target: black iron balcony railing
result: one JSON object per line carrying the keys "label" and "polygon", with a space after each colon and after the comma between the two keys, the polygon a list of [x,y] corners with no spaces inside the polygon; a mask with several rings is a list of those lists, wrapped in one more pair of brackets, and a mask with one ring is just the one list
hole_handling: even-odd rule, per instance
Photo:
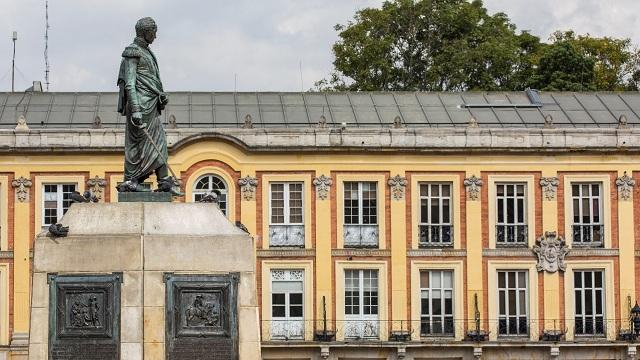
{"label": "black iron balcony railing", "polygon": [[453,246],[453,225],[419,225],[419,248],[444,247],[449,247]]}
{"label": "black iron balcony railing", "polygon": [[604,243],[604,225],[598,224],[573,224],[572,227],[572,246],[577,247],[583,246],[586,247],[602,247]]}
{"label": "black iron balcony railing", "polygon": [[523,224],[500,224],[496,226],[496,246],[507,247],[517,247],[522,246],[526,247],[528,244],[528,226]]}

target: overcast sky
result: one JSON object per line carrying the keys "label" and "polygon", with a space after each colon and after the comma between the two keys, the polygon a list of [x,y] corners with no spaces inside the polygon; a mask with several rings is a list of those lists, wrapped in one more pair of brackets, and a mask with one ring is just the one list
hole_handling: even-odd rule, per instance
{"label": "overcast sky", "polygon": [[[338,39],[332,26],[350,20],[357,9],[382,4],[380,0],[150,0],[50,0],[49,58],[51,66],[51,91],[116,91],[115,83],[122,50],[133,39],[135,22],[139,17],[152,16],[159,25],[158,38],[152,47],[158,58],[165,90],[217,91],[297,91],[310,88],[315,81],[327,76],[332,67],[331,45]],[[490,12],[505,11],[520,30],[528,30],[546,40],[555,29],[569,29],[598,36],[630,37],[635,44],[640,44],[640,0],[484,0]],[[34,80],[44,80],[44,39],[45,21],[44,0],[0,0],[0,91],[11,90],[11,31],[18,31],[16,90],[23,91]]]}

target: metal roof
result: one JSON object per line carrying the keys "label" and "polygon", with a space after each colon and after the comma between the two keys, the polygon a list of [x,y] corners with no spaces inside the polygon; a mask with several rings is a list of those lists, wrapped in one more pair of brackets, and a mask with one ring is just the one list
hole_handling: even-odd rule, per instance
{"label": "metal roof", "polygon": [[[545,126],[545,116],[551,115],[554,128],[616,127],[621,116],[626,117],[629,126],[640,126],[640,92],[538,92],[540,104],[532,103],[526,92],[327,92],[278,93],[274,92],[169,92],[170,102],[162,116],[165,124],[173,114],[178,128],[240,128],[249,114],[254,128],[294,128],[315,127],[323,115],[329,127],[345,125],[351,128],[391,128],[395,118],[399,116],[404,126],[418,128],[433,127],[466,127],[473,116],[480,128],[541,128]],[[123,128],[124,119],[116,111],[118,93],[61,93],[46,92],[42,93],[0,93],[0,128],[14,129],[18,116],[25,115],[29,128],[90,128],[98,116],[104,128]]]}

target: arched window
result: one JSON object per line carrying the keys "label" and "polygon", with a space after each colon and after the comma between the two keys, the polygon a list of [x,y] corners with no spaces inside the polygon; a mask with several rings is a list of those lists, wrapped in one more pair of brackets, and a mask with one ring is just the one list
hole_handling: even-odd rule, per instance
{"label": "arched window", "polygon": [[208,174],[200,177],[195,183],[193,190],[193,201],[196,202],[200,201],[204,196],[213,192],[218,196],[219,206],[224,215],[227,216],[227,197],[228,191],[226,183],[219,176]]}

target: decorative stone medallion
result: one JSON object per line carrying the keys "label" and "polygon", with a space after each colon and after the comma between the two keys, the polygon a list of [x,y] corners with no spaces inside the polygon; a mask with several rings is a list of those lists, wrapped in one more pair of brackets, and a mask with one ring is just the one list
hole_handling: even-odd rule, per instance
{"label": "decorative stone medallion", "polygon": [[122,280],[122,273],[115,273],[103,275],[62,275],[48,274],[50,303],[49,308],[49,359],[55,360],[60,359],[120,359],[120,288]]}
{"label": "decorative stone medallion", "polygon": [[94,178],[90,178],[86,183],[87,185],[90,189],[91,193],[97,197],[98,201],[101,201],[103,198],[103,191],[106,186],[106,181],[104,178],[100,178],[97,174]]}
{"label": "decorative stone medallion", "polygon": [[466,187],[468,195],[470,200],[475,201],[479,200],[481,187],[483,184],[482,180],[474,175],[473,174],[470,178],[466,178],[464,181],[464,186]]}
{"label": "decorative stone medallion", "polygon": [[566,267],[564,260],[566,255],[569,251],[569,250],[563,238],[556,235],[556,232],[545,232],[545,234],[537,239],[532,251],[538,256],[538,263],[536,267],[538,271],[545,271],[553,273],[559,270],[561,271],[565,271]]}
{"label": "decorative stone medallion", "polygon": [[255,195],[258,182],[257,178],[248,175],[238,180],[238,184],[240,185],[244,200],[255,200]]}
{"label": "decorative stone medallion", "polygon": [[618,188],[618,193],[621,200],[627,201],[631,199],[632,191],[635,184],[635,180],[631,177],[627,175],[626,170],[623,176],[616,179],[616,184]]}
{"label": "decorative stone medallion", "polygon": [[545,199],[551,201],[556,199],[557,189],[559,185],[559,179],[556,177],[542,177],[540,180],[540,185],[543,191]]}
{"label": "decorative stone medallion", "polygon": [[166,324],[166,358],[170,360],[179,360],[183,359],[196,360],[202,359],[237,360],[239,356],[238,345],[237,288],[240,274],[234,273],[219,275],[179,275],[165,272],[166,294],[165,318]]}
{"label": "decorative stone medallion", "polygon": [[318,197],[322,200],[324,200],[328,198],[329,190],[332,185],[332,179],[323,174],[313,179],[313,184],[316,188],[316,193],[317,191]]}
{"label": "decorative stone medallion", "polygon": [[29,179],[22,176],[12,181],[12,187],[15,188],[16,197],[19,202],[28,202],[28,188],[32,187],[32,181]]}
{"label": "decorative stone medallion", "polygon": [[406,186],[408,183],[406,177],[403,177],[398,174],[388,180],[388,184],[391,188],[393,198],[396,200],[400,200],[404,198],[405,190]]}

